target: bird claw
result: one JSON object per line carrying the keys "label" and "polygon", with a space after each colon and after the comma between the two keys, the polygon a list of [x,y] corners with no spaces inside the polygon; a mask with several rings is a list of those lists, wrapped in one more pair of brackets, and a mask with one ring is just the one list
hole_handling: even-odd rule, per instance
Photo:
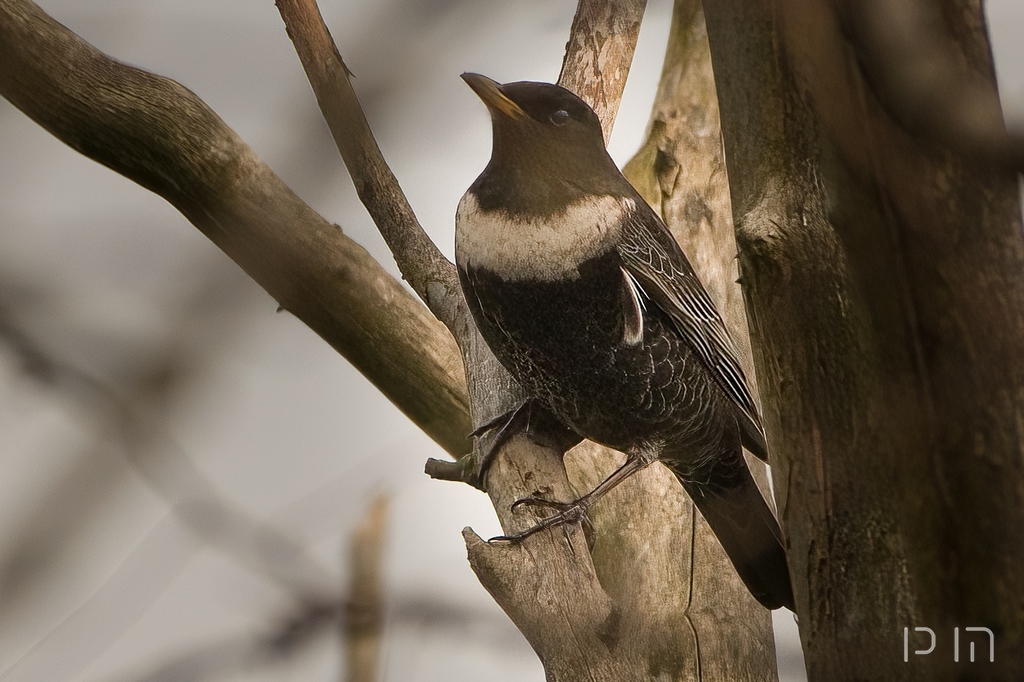
{"label": "bird claw", "polygon": [[503,545],[509,545],[519,542],[532,535],[543,530],[556,527],[563,527],[568,542],[568,534],[565,527],[570,524],[580,523],[585,517],[585,506],[577,502],[564,503],[548,500],[535,495],[520,499],[513,503],[511,509],[528,504],[558,509],[559,513],[546,518],[529,528],[514,534],[493,537],[488,542],[492,544]]}
{"label": "bird claw", "polygon": [[545,498],[538,494],[534,494],[515,500],[509,509],[514,512],[521,507],[526,506],[538,506],[553,509],[562,512],[573,505],[575,503],[567,503],[555,501]]}
{"label": "bird claw", "polygon": [[487,541],[488,544],[502,546],[509,546],[513,544],[517,539],[512,536],[506,536],[495,536],[491,538]]}

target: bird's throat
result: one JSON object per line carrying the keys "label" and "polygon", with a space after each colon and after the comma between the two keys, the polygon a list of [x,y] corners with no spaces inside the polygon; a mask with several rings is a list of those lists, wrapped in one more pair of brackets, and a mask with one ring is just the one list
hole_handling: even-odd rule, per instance
{"label": "bird's throat", "polygon": [[484,269],[508,281],[533,280],[543,282],[578,279],[580,264],[610,252],[616,244],[623,220],[633,208],[633,200],[612,196],[585,196],[556,211],[542,217],[518,214],[506,209],[484,208],[472,188],[460,202],[456,220],[456,259],[464,269]]}

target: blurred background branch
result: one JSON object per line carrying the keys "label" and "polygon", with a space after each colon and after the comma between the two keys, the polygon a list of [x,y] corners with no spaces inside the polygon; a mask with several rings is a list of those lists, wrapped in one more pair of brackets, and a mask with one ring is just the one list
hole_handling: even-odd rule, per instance
{"label": "blurred background branch", "polygon": [[[941,4],[916,0],[858,0],[850,2],[835,0],[832,4],[843,32],[873,94],[893,118],[912,134],[921,136],[971,157],[1017,171],[1024,171],[1024,131],[1007,129],[991,69],[991,55],[974,53],[951,37],[949,22],[978,22],[982,14],[965,11],[950,11]],[[978,77],[978,71],[991,73],[989,78]]]}
{"label": "blurred background branch", "polygon": [[380,678],[379,663],[383,631],[383,553],[389,503],[387,497],[378,497],[372,504],[353,535],[351,551],[352,573],[349,590],[349,612],[342,626],[346,650],[347,682],[377,682]]}

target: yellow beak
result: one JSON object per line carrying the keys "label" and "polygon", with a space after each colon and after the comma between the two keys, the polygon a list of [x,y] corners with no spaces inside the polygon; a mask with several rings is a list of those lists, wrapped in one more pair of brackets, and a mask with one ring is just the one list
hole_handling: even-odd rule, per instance
{"label": "yellow beak", "polygon": [[490,109],[498,111],[513,119],[519,119],[528,116],[521,107],[504,94],[499,83],[483,75],[472,73],[463,73],[461,77]]}

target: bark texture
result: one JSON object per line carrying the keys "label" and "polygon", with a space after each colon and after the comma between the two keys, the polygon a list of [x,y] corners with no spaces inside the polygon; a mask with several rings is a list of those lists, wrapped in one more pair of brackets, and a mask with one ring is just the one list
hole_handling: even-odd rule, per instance
{"label": "bark texture", "polygon": [[577,7],[559,77],[558,84],[583,97],[592,107],[601,121],[606,143],[610,137],[629,71],[647,0],[621,0],[617,2],[598,0],[581,0]]}
{"label": "bark texture", "polygon": [[[905,115],[921,107],[897,108],[872,65],[886,36],[913,45],[894,23],[866,31],[862,22],[873,3],[834,3],[820,0],[706,0],[705,7],[717,80],[738,245],[780,506],[790,542],[790,558],[806,660],[811,680],[1015,679],[1024,667],[1024,471],[1020,432],[1024,408],[1024,253],[1016,177],[988,162],[997,156],[989,150],[950,146],[934,127]],[[945,0],[936,4],[935,22],[922,25],[949,56],[936,79],[972,83],[975,108],[991,112],[998,104],[980,2]],[[929,643],[912,628],[929,627],[936,632],[937,649],[926,657],[913,655]],[[965,627],[987,627],[995,633],[995,662],[989,662],[987,637],[966,634]],[[900,0],[892,8],[918,12],[924,3]],[[903,627],[910,627],[910,662],[904,663]],[[968,641],[976,642],[976,663],[968,661]],[[954,658],[954,628],[960,628],[958,662]],[[931,107],[963,107],[939,100]],[[940,110],[938,120],[958,121]]]}

